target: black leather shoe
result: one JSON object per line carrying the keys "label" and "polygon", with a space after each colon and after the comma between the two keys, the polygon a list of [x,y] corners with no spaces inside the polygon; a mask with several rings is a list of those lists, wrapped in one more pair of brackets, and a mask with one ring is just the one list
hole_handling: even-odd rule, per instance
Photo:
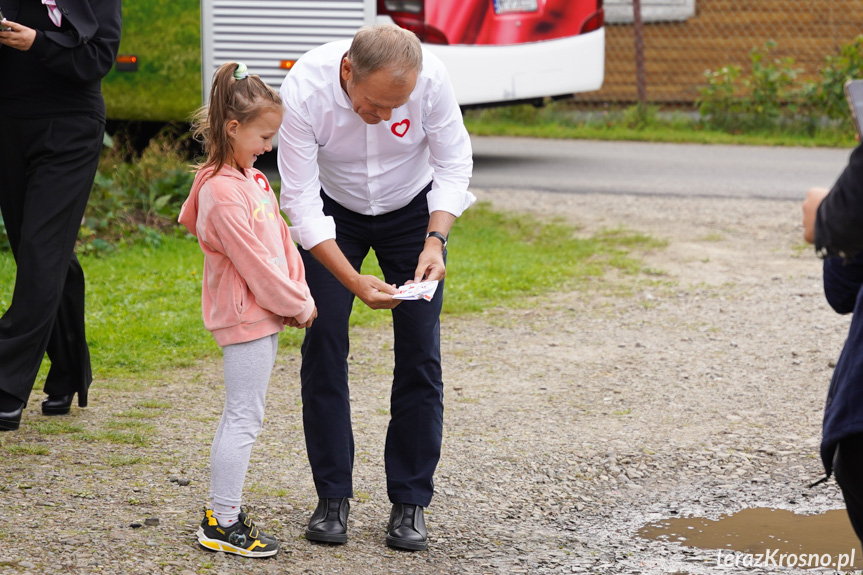
{"label": "black leather shoe", "polygon": [[427,531],[424,520],[423,508],[417,505],[403,504],[393,504],[387,530],[386,542],[389,547],[414,551],[426,550],[428,546]]}
{"label": "black leather shoe", "polygon": [[24,408],[25,408],[26,404],[22,402],[18,408],[4,411],[0,411],[0,431],[9,431],[16,430],[19,428]]}
{"label": "black leather shoe", "polygon": [[319,499],[319,503],[310,520],[305,534],[306,540],[320,542],[342,544],[347,542],[347,524],[350,507],[348,497],[340,498]]}
{"label": "black leather shoe", "polygon": [[50,395],[42,402],[41,407],[43,415],[49,416],[60,415],[64,415],[69,413],[75,393],[66,395]]}

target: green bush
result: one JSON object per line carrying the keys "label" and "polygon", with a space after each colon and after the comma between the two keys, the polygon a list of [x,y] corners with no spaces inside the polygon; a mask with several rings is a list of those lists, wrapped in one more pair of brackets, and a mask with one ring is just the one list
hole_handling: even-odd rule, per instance
{"label": "green bush", "polygon": [[848,79],[863,79],[863,36],[858,36],[854,41],[841,47],[838,55],[830,55],[824,58],[824,66],[820,71],[820,80],[816,82],[810,82],[803,86],[803,94],[809,107],[832,119],[842,119],[848,117],[848,109],[844,94],[844,84]]}
{"label": "green bush", "polygon": [[705,72],[707,84],[700,89],[700,96],[696,103],[703,123],[707,127],[734,133],[781,129],[812,134],[826,126],[850,127],[850,118],[844,96],[844,85],[847,80],[863,77],[863,36],[859,36],[852,43],[842,46],[838,55],[827,55],[815,80],[800,81],[802,69],[797,67],[794,58],[769,58],[778,45],[770,40],[760,49],[750,51],[750,68],[745,74],[740,66],[731,65]]}
{"label": "green bush", "polygon": [[783,117],[795,115],[798,110],[800,97],[795,90],[795,82],[801,70],[795,67],[794,58],[768,59],[769,53],[776,49],[776,43],[768,40],[763,49],[753,49],[750,53],[750,71],[744,75],[741,66],[724,66],[718,70],[706,72],[707,85],[700,90],[700,97],[696,103],[701,117],[709,127],[731,132],[740,131],[762,130],[775,126]]}
{"label": "green bush", "polygon": [[[194,171],[188,159],[187,142],[188,136],[179,133],[179,128],[168,127],[155,137],[142,153],[135,152],[125,135],[115,136],[113,147],[105,147],[79,233],[77,251],[83,253],[113,251],[117,246],[141,242],[152,247],[161,243],[163,232],[184,234],[175,221],[194,179]],[[10,250],[10,246],[4,222],[0,215],[0,251]]]}
{"label": "green bush", "polygon": [[152,246],[158,245],[165,230],[177,229],[176,218],[194,179],[194,172],[187,158],[186,146],[189,135],[178,133],[178,128],[168,127],[153,139],[143,152],[137,154],[122,135],[115,138],[115,146],[106,150],[102,157],[79,236],[79,251],[109,251],[119,244],[142,242]]}

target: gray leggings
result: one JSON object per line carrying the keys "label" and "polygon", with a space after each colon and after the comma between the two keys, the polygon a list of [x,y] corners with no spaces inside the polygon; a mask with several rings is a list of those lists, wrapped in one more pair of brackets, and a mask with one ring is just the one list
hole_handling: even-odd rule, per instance
{"label": "gray leggings", "polygon": [[212,444],[210,462],[211,472],[210,499],[213,504],[240,507],[243,487],[252,448],[263,422],[267,387],[276,356],[278,345],[278,333],[252,341],[225,346],[223,350],[224,362],[225,408]]}

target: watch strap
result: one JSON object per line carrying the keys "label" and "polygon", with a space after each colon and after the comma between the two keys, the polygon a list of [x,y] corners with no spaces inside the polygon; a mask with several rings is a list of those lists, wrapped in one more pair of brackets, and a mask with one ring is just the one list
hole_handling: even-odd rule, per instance
{"label": "watch strap", "polygon": [[440,240],[444,249],[447,247],[448,241],[447,237],[439,232],[435,231],[431,231],[427,233],[425,238],[426,240],[431,237],[438,238],[436,239]]}

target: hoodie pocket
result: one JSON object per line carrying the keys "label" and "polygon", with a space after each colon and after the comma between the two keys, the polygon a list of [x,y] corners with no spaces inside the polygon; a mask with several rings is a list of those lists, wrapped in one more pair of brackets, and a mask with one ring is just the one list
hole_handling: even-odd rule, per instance
{"label": "hoodie pocket", "polygon": [[233,291],[233,299],[234,309],[240,319],[248,307],[249,294],[247,285],[244,279],[234,270],[232,279]]}

